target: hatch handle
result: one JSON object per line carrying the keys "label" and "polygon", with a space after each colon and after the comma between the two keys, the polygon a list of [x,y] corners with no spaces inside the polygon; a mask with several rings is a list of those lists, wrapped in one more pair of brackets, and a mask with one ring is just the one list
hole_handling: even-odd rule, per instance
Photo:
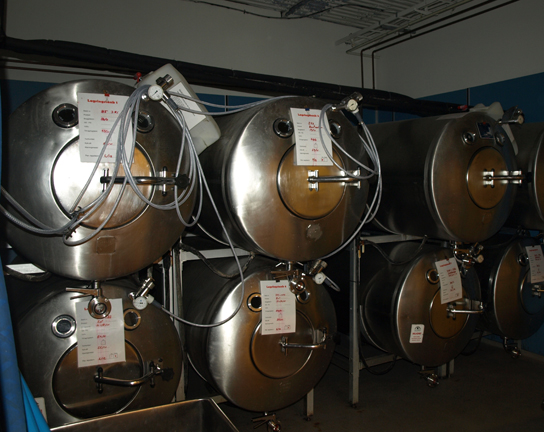
{"label": "hatch handle", "polygon": [[461,306],[466,304],[465,301],[459,301],[455,302],[448,303],[447,310],[447,316],[453,318],[451,319],[456,319],[456,314],[484,314],[484,304],[481,302],[474,302],[478,304],[478,309],[474,310],[470,310],[456,309],[456,306]]}
{"label": "hatch handle", "polygon": [[293,343],[295,344],[288,343],[288,337],[282,336],[279,343],[281,347],[281,351],[287,355],[287,348],[296,348],[309,349],[313,350],[322,348],[326,350],[327,338],[327,330],[328,329],[324,328],[320,330],[323,334],[322,340],[316,344],[299,344]]}
{"label": "hatch handle", "polygon": [[489,186],[494,187],[494,181],[506,181],[512,184],[522,184],[526,177],[521,170],[511,171],[507,171],[502,174],[496,174],[494,170],[490,170],[488,171],[484,171],[483,176],[484,186]]}
{"label": "hatch handle", "polygon": [[94,380],[96,384],[98,392],[102,393],[103,389],[102,385],[105,384],[124,387],[137,387],[142,385],[149,381],[150,381],[151,387],[154,387],[154,377],[158,375],[162,376],[163,380],[168,381],[173,378],[174,373],[172,368],[162,368],[158,363],[157,365],[152,360],[149,365],[150,371],[146,374],[139,378],[131,380],[113,378],[104,376],[102,367],[98,367],[95,375],[94,376]]}
{"label": "hatch handle", "polygon": [[[309,184],[309,189],[317,191],[319,190],[319,183],[344,183],[349,186],[355,186],[360,189],[360,179],[352,177],[347,175],[342,171],[340,176],[327,176],[319,177],[319,170],[308,170],[308,176],[307,180]],[[350,173],[355,176],[360,176],[360,170],[358,169]]]}

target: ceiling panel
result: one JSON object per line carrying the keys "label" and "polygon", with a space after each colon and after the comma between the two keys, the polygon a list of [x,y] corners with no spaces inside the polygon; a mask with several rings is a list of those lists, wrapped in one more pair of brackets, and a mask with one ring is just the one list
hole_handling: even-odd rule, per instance
{"label": "ceiling panel", "polygon": [[[429,27],[440,22],[460,16],[467,13],[480,13],[518,0],[354,0],[208,0],[204,1],[192,0],[198,3],[203,3],[242,11],[247,14],[255,14],[276,19],[313,19],[332,23],[348,27],[345,37],[334,42],[338,45],[346,44],[348,53],[358,54],[361,50],[384,42],[392,37],[417,34],[418,30]],[[253,13],[243,9],[243,5],[263,9],[262,13]]]}

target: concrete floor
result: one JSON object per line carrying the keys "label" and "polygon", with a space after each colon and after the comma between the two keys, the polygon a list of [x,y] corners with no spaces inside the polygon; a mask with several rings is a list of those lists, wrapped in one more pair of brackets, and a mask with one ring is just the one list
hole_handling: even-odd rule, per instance
{"label": "concrete floor", "polygon": [[[315,413],[309,421],[303,417],[303,400],[276,413],[282,425],[282,431],[311,432],[346,431],[385,432],[391,431],[414,432],[436,431],[449,432],[491,431],[495,432],[544,431],[544,411],[540,408],[544,397],[544,358],[524,352],[520,358],[514,359],[497,344],[484,341],[472,356],[459,356],[455,361],[454,373],[451,377],[440,380],[438,387],[430,388],[418,373],[419,367],[405,361],[398,361],[392,371],[382,376],[371,375],[367,370],[361,370],[359,402],[355,408],[350,406],[348,399],[348,372],[336,364],[345,363],[344,359],[337,357],[315,389]],[[223,402],[220,407],[241,432],[254,430],[253,418],[258,417],[259,413],[248,412]],[[267,432],[263,426],[256,431]],[[382,364],[375,369],[388,367]]]}

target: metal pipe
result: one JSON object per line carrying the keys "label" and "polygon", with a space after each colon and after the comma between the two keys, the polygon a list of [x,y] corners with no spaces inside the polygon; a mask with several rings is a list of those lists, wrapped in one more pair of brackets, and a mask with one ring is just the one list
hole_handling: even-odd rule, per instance
{"label": "metal pipe", "polygon": [[[411,36],[401,41],[396,42],[385,46],[376,50],[372,51],[371,58],[372,56],[372,69],[373,85],[373,89],[375,89],[375,70],[374,66],[375,62],[375,53],[400,44],[405,42],[428,34],[433,32],[472,18],[503,7],[519,1],[520,0],[510,0],[510,1],[494,7],[476,13],[451,22],[422,33],[414,36]],[[467,9],[462,12],[463,13],[471,9]],[[385,42],[378,44],[379,46]],[[451,17],[446,18],[450,19]]]}

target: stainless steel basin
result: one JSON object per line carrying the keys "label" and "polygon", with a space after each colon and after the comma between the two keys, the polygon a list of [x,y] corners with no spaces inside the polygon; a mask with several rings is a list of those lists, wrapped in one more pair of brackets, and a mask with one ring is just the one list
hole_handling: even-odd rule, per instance
{"label": "stainless steel basin", "polygon": [[84,432],[117,432],[121,431],[142,432],[192,432],[207,431],[222,432],[239,431],[232,423],[215,402],[210,399],[201,399],[181,402],[130,412],[96,418],[51,429],[51,431]]}

